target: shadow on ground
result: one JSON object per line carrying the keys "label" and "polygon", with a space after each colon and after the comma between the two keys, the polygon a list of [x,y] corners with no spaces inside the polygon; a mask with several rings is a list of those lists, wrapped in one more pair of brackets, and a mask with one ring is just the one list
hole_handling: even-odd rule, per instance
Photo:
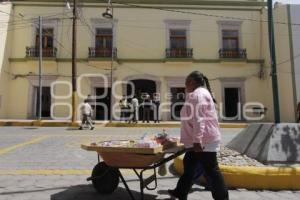
{"label": "shadow on ground", "polygon": [[[20,195],[29,193],[33,193],[44,192],[54,190],[58,190],[67,189],[67,187],[56,187],[52,188],[43,188],[39,189],[27,190],[18,190],[6,192],[1,192],[0,195],[18,195],[18,194]],[[0,188],[2,188],[1,186]]]}
{"label": "shadow on ground", "polygon": [[[131,199],[127,192],[124,188],[117,188],[112,194],[108,195],[102,195],[96,192],[92,185],[76,185],[78,186],[73,186],[68,188],[65,190],[55,194],[51,195],[51,200],[95,200],[95,199],[99,200],[103,199],[104,200],[114,200],[118,199],[123,200],[131,200]],[[145,194],[144,199],[147,200],[154,200],[156,199],[156,195]],[[140,193],[137,191],[133,191],[132,189],[132,192],[134,196],[137,200],[140,199]]]}

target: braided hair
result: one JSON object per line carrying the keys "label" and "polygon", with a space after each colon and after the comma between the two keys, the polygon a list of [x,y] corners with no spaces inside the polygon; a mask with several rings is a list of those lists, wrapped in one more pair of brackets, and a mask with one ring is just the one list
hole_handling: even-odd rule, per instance
{"label": "braided hair", "polygon": [[214,102],[215,104],[216,102],[216,101],[213,95],[212,94],[212,93],[209,81],[207,77],[205,75],[198,71],[193,71],[193,72],[189,74],[187,78],[190,79],[192,79],[195,83],[197,87],[201,87],[206,86],[207,90],[209,91]]}
{"label": "braided hair", "polygon": [[215,104],[216,103],[217,103],[212,92],[208,78],[205,76],[203,76],[203,78],[205,82],[206,87],[210,93]]}

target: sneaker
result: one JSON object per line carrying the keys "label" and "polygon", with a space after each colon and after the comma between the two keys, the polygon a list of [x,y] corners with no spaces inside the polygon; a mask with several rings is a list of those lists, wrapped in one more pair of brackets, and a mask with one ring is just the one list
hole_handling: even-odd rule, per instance
{"label": "sneaker", "polygon": [[79,130],[83,130],[83,127],[79,127]]}
{"label": "sneaker", "polygon": [[94,130],[94,127],[91,127],[90,130]]}

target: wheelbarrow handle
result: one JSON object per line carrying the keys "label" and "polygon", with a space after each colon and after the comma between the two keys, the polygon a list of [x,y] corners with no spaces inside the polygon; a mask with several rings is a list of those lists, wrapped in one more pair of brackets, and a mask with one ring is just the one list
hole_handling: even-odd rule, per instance
{"label": "wheelbarrow handle", "polygon": [[180,150],[177,152],[163,159],[159,162],[153,165],[151,168],[155,168],[160,166],[170,161],[183,154],[187,152],[188,151],[190,151],[194,149],[192,148],[185,148],[181,150]]}

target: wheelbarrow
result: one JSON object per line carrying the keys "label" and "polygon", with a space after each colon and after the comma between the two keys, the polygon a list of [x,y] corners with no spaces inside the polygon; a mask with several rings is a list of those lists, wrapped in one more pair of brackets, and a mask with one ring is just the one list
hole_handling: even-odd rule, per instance
{"label": "wheelbarrow", "polygon": [[[132,200],[136,200],[135,199],[124,177],[121,172],[121,169],[132,169],[138,178],[140,185],[140,199],[144,200],[144,190],[154,190],[158,187],[157,180],[157,168],[163,165],[181,155],[186,152],[185,148],[181,145],[166,149],[147,149],[113,148],[106,148],[93,145],[81,145],[81,148],[88,151],[97,151],[98,162],[92,171],[91,177],[87,178],[87,181],[92,181],[92,183],[97,192],[101,194],[112,194],[118,187],[120,180],[122,181],[128,193]],[[145,178],[143,174],[147,171],[151,171],[152,175]]]}

